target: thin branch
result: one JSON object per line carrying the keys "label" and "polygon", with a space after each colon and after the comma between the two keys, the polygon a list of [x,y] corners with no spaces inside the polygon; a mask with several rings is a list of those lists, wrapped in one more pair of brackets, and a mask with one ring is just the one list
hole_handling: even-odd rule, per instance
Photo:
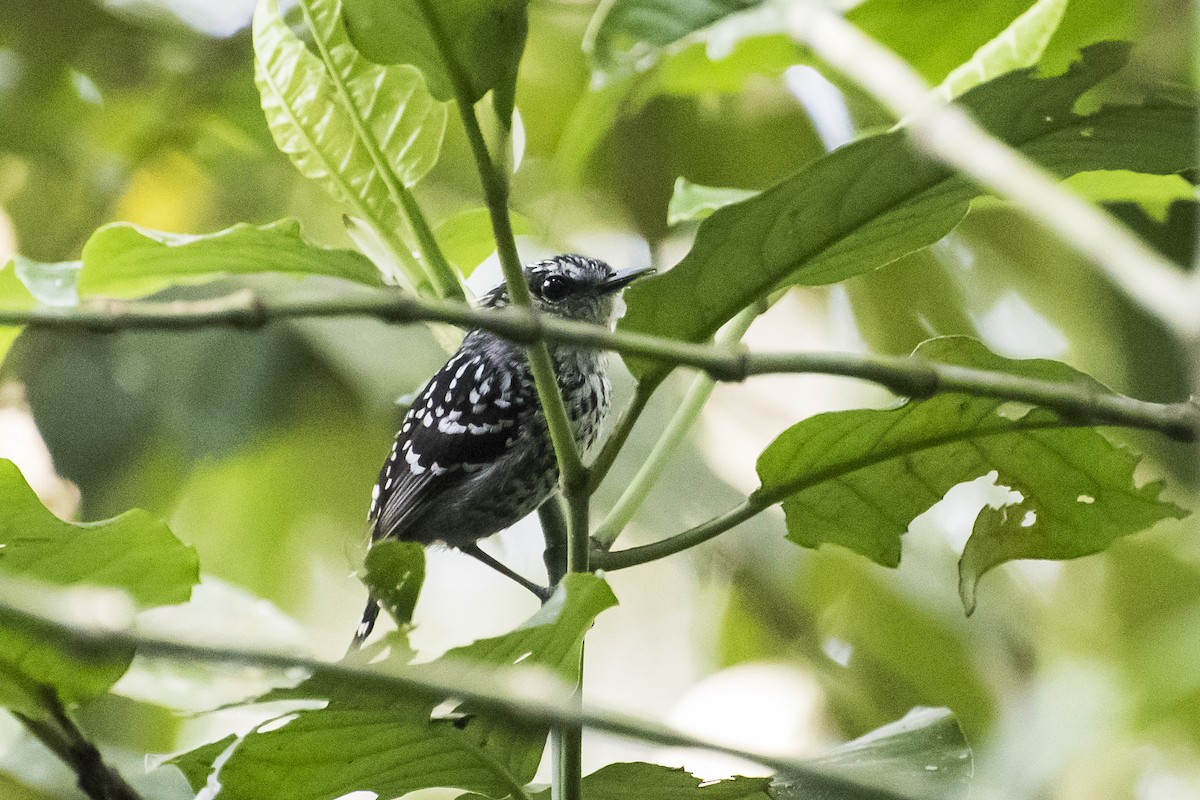
{"label": "thin branch", "polygon": [[184,330],[220,325],[254,329],[279,319],[365,315],[400,324],[432,321],[486,329],[522,344],[548,341],[615,351],[661,363],[698,368],[720,381],[740,382],[754,375],[819,373],[860,379],[884,386],[898,395],[918,398],[949,392],[1024,402],[1055,411],[1073,424],[1109,425],[1151,430],[1181,441],[1194,442],[1200,434],[1200,406],[1193,402],[1157,404],[1120,395],[1089,381],[1062,383],[905,357],[865,356],[846,353],[801,352],[756,354],[629,332],[611,332],[602,327],[535,314],[525,308],[475,309],[465,304],[418,299],[393,291],[381,290],[328,298],[267,298],[247,290],[213,300],[161,302],[94,300],[72,308],[45,307],[29,310],[0,311],[0,325],[25,325],[38,328],[108,333],[123,330]]}
{"label": "thin branch", "polygon": [[99,751],[68,715],[56,691],[49,687],[43,687],[38,701],[49,717],[41,718],[19,713],[14,714],[26,728],[76,774],[78,788],[91,800],[142,800],[141,795],[129,785],[119,773],[104,761]]}
{"label": "thin branch", "polygon": [[616,551],[593,551],[591,558],[592,566],[598,570],[613,571],[641,565],[683,552],[720,535],[750,519],[772,505],[751,497],[730,511],[686,531],[649,544]]}
{"label": "thin branch", "polygon": [[579,725],[613,735],[673,747],[697,748],[728,754],[761,765],[780,774],[805,778],[813,793],[878,800],[911,800],[903,795],[862,785],[807,761],[724,745],[667,728],[654,722],[619,713],[577,705],[571,698],[574,688],[544,671],[525,667],[482,667],[464,662],[438,662],[436,674],[427,664],[384,673],[343,663],[336,664],[285,654],[190,644],[114,630],[81,629],[29,609],[0,602],[0,610],[6,618],[44,632],[63,642],[73,657],[85,660],[121,649],[135,648],[139,656],[191,663],[252,666],[283,671],[303,670],[314,676],[324,676],[380,694],[407,694],[440,699],[453,697],[528,723],[551,725]]}
{"label": "thin branch", "polygon": [[915,145],[1028,213],[1033,219],[1048,227],[1062,242],[1098,266],[1136,302],[1172,328],[1181,338],[1200,339],[1200,283],[1194,282],[1114,218],[1077,195],[1061,187],[1057,179],[1018,152],[991,136],[960,107],[947,105],[906,62],[841,17],[812,0],[795,0],[789,8],[789,29],[793,38],[807,46],[904,120]]}

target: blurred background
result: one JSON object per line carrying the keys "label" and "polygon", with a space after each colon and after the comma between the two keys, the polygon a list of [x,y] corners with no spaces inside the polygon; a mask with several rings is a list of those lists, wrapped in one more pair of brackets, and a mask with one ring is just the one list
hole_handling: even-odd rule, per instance
{"label": "blurred background", "polygon": [[[1200,579],[1195,521],[1169,522],[1078,562],[1007,564],[982,580],[978,612],[967,620],[956,592],[956,560],[985,491],[960,489],[912,525],[900,569],[891,572],[835,547],[805,552],[785,541],[782,515],[769,512],[691,553],[609,577],[621,604],[601,617],[587,647],[587,698],[597,704],[664,720],[745,746],[811,755],[900,717],[914,706],[950,706],[977,752],[979,780],[1009,798],[1200,798]],[[0,456],[15,460],[48,506],[65,519],[99,520],[136,506],[155,512],[199,552],[205,580],[191,605],[144,614],[145,630],[215,642],[266,642],[336,659],[348,644],[366,593],[352,573],[362,556],[370,488],[397,426],[397,399],[417,390],[446,355],[426,329],[346,319],[281,323],[253,333],[220,330],[106,336],[23,333],[0,366]],[[45,262],[74,259],[95,227],[116,219],[188,234],[296,216],[316,242],[349,247],[337,204],[297,173],[271,141],[253,83],[248,0],[0,0],[0,264],[14,251]],[[594,80],[582,42],[596,2],[534,0],[517,98],[524,133],[512,204],[538,232],[521,240],[526,258],[569,248],[619,266],[668,266],[686,252],[694,227],[668,227],[666,209],[676,179],[751,190],[769,186],[852,133],[893,122],[865,97],[796,68],[812,61],[763,15],[709,32],[670,52],[650,70]],[[980,203],[956,232],[934,247],[834,288],[793,290],[746,337],[753,349],[847,349],[902,355],[933,334],[971,334],[1005,356],[1058,358],[1135,397],[1166,402],[1187,398],[1189,353],[1096,272],[1023,217],[997,203]],[[633,545],[672,534],[732,507],[755,485],[754,458],[783,428],[815,412],[892,403],[886,392],[849,381],[792,376],[719,387],[696,430],[622,542]],[[81,711],[83,725],[116,753],[171,752],[249,725],[243,712],[192,715],[253,692],[257,678],[138,663],[111,697]],[[1138,41],[1135,64],[1105,91],[1120,99],[1159,82],[1188,87],[1187,6],[1182,0],[1073,0],[1042,67],[1061,71],[1081,45],[1114,37]],[[536,610],[533,598],[457,553],[434,552],[412,639],[424,657],[513,627]],[[870,0],[850,14],[937,82],[1029,4],[997,1],[965,12],[961,3]],[[1187,270],[1193,262],[1195,190],[1177,177],[1136,180],[1110,207]],[[68,773],[0,715],[0,797],[77,798]],[[479,203],[466,143],[453,117],[440,163],[416,191],[435,222]],[[1146,454],[1145,476],[1167,478],[1171,500],[1196,508],[1197,453],[1150,435],[1113,433]],[[659,392],[593,508],[601,516],[665,425],[691,377],[679,375]],[[663,752],[598,737],[587,741],[585,770],[619,759],[656,759],[716,777],[739,768],[701,754]],[[489,548],[521,572],[541,576],[540,535],[532,519],[495,539]],[[931,38],[927,23],[954,12],[955,29]],[[229,291],[227,283],[171,291],[192,297]],[[485,289],[499,272],[483,267],[472,282]],[[628,398],[630,382],[622,373],[617,398]]]}

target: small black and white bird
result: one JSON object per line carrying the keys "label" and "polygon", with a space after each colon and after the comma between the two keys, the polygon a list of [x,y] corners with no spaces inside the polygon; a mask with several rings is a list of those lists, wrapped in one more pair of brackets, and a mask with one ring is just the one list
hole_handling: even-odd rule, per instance
{"label": "small black and white bird", "polygon": [[[459,349],[422,389],[406,415],[374,489],[370,511],[372,543],[386,539],[447,544],[484,562],[542,597],[547,591],[507,568],[479,548],[477,542],[515,523],[538,508],[554,492],[558,479],[557,464],[524,346],[477,328],[467,334]],[[609,327],[615,320],[619,292],[633,280],[654,271],[644,268],[618,272],[602,261],[570,253],[527,265],[523,271],[535,309],[546,314]],[[554,344],[549,348],[576,442],[584,454],[594,445],[611,402],[603,352]],[[380,608],[374,597],[370,598],[353,644],[359,648],[372,630]],[[503,284],[484,295],[481,307],[502,308],[511,302]]]}

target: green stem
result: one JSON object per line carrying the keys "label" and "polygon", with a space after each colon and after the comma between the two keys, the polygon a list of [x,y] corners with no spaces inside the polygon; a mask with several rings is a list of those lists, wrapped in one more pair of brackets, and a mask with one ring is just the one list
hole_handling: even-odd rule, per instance
{"label": "green stem", "polygon": [[382,152],[381,147],[365,124],[365,120],[336,65],[323,38],[318,31],[308,6],[309,0],[302,0],[299,4],[306,25],[312,34],[313,41],[353,125],[356,135],[366,150],[380,178],[392,199],[403,211],[410,223],[417,238],[419,251],[423,257],[426,272],[439,296],[444,298],[463,299],[463,290],[435,238],[420,208],[411,192],[398,177]]}
{"label": "green stem", "polygon": [[[457,104],[483,189],[503,274],[511,302],[519,308],[532,309],[532,300],[526,283],[509,216],[509,184],[507,170],[491,154],[484,139],[466,78],[453,55],[449,37],[430,0],[418,0],[417,6],[436,44],[455,90]],[[587,486],[588,476],[579,453],[548,347],[544,340],[527,343],[528,359],[559,469],[561,490],[567,505],[567,571],[587,571],[589,559]],[[576,725],[560,728],[556,736],[558,757],[552,794],[556,800],[579,800],[581,795],[581,738]],[[577,696],[582,686],[582,662],[576,689]]]}
{"label": "green stem", "polygon": [[770,504],[749,498],[737,507],[715,518],[684,532],[650,544],[616,551],[597,551],[592,554],[592,565],[598,570],[612,571],[640,565],[682,552],[707,541],[741,524],[765,510]]}
{"label": "green stem", "polygon": [[561,495],[555,494],[539,507],[538,512],[545,544],[543,556],[550,586],[556,586],[567,572],[568,556],[567,523]]}
{"label": "green stem", "polygon": [[63,642],[63,650],[82,660],[111,658],[112,653],[135,649],[140,656],[167,659],[187,664],[247,665],[287,672],[298,670],[379,696],[394,694],[440,699],[453,697],[531,724],[578,725],[614,735],[671,747],[699,748],[748,760],[784,775],[804,779],[814,796],[843,796],[875,800],[912,800],[896,792],[867,787],[805,760],[727,746],[676,731],[656,723],[623,714],[582,707],[575,702],[570,688],[544,671],[521,666],[484,668],[463,663],[440,662],[436,673],[418,666],[382,673],[365,666],[353,666],[284,654],[190,644],[114,630],[72,627],[26,606],[19,607],[0,601],[0,615],[47,641]]}
{"label": "green stem", "polygon": [[[704,372],[694,378],[681,403],[662,435],[655,444],[651,452],[604,521],[594,533],[593,538],[602,550],[609,549],[632,519],[661,477],[668,463],[697,420],[715,385],[713,378]],[[727,347],[739,343],[752,323],[765,309],[765,303],[752,305],[741,312],[718,337],[718,345]]]}
{"label": "green stem", "polygon": [[159,302],[100,299],[73,306],[0,311],[0,325],[26,325],[36,328],[111,333],[123,330],[188,330],[219,325],[256,330],[271,321],[305,317],[370,316],[398,324],[437,321],[468,328],[482,328],[522,344],[550,341],[619,352],[666,364],[696,367],[722,381],[742,381],[754,375],[814,373],[850,377],[881,385],[901,396],[919,398],[950,392],[1022,402],[1052,410],[1062,417],[1062,425],[1108,425],[1151,430],[1183,442],[1195,442],[1200,434],[1200,405],[1194,402],[1152,403],[1121,395],[1089,382],[1062,383],[908,357],[865,356],[848,353],[797,352],[753,354],[629,332],[612,332],[602,327],[536,314],[525,308],[477,309],[461,303],[422,300],[393,291],[355,292],[339,297],[303,298],[269,298],[247,290],[211,300]]}

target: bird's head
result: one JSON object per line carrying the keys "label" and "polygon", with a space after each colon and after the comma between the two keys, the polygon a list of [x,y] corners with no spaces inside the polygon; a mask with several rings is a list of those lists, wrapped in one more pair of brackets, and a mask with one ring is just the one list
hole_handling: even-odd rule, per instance
{"label": "bird's head", "polygon": [[[523,272],[534,305],[539,311],[574,320],[596,324],[610,324],[613,319],[617,299],[622,289],[635,279],[653,273],[654,269],[640,268],[618,272],[603,261],[575,254],[564,254],[526,265]],[[506,287],[502,284],[484,295],[482,305],[493,308],[507,306],[510,301]]]}

